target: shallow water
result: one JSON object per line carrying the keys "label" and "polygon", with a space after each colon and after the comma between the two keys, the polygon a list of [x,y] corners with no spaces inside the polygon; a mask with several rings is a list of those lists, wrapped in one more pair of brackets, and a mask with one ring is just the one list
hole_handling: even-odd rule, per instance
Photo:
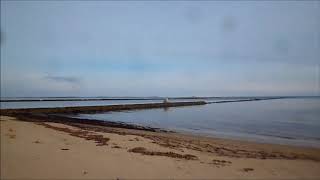
{"label": "shallow water", "polygon": [[184,132],[190,132],[210,136],[250,140],[262,142],[320,147],[320,98],[294,98],[292,99],[278,99],[258,101],[240,102],[214,104],[210,104],[199,106],[179,107],[160,109],[152,109],[132,111],[112,112],[97,114],[81,114],[76,117],[83,118],[123,122],[167,129]]}

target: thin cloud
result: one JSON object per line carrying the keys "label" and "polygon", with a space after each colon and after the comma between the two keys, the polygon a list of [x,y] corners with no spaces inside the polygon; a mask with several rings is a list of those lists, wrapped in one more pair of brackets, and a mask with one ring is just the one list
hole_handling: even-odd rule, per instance
{"label": "thin cloud", "polygon": [[55,76],[47,75],[49,76],[45,76],[45,79],[58,82],[74,83],[80,83],[81,79],[77,77],[69,76]]}

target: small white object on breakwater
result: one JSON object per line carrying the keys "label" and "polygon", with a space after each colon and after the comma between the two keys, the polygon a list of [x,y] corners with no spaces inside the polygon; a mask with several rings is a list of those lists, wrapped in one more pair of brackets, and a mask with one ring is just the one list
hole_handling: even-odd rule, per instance
{"label": "small white object on breakwater", "polygon": [[163,102],[164,103],[169,103],[169,99],[167,98],[165,98]]}

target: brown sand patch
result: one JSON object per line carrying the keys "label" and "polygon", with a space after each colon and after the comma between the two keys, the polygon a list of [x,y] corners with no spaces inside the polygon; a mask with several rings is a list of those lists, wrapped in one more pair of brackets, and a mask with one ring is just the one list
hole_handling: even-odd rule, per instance
{"label": "brown sand patch", "polygon": [[91,132],[84,130],[73,130],[69,128],[63,127],[57,127],[50,125],[46,123],[36,123],[43,126],[45,126],[44,127],[60,131],[65,132],[72,136],[83,138],[87,140],[95,141],[96,145],[97,146],[101,146],[108,145],[107,143],[110,139],[105,137],[102,135],[92,134]]}
{"label": "brown sand patch", "polygon": [[129,149],[128,152],[139,153],[144,155],[157,156],[163,156],[175,158],[181,159],[192,160],[198,160],[198,157],[194,155],[188,154],[184,154],[186,155],[179,154],[172,152],[162,152],[152,151],[148,151],[146,148],[142,147],[135,147],[137,148]]}
{"label": "brown sand patch", "polygon": [[211,164],[212,164],[216,166],[216,167],[220,167],[229,166],[233,163],[231,161],[221,160],[213,159],[212,162],[208,163]]}
{"label": "brown sand patch", "polygon": [[12,134],[13,135],[9,135],[9,136],[11,139],[15,139],[16,137],[16,135]]}
{"label": "brown sand patch", "polygon": [[242,171],[245,172],[249,172],[255,170],[252,168],[243,168]]}
{"label": "brown sand patch", "polygon": [[273,151],[256,150],[247,148],[240,149],[239,147],[235,147],[231,145],[225,145],[214,143],[208,143],[195,140],[188,140],[181,138],[170,137],[170,138],[163,136],[144,135],[143,137],[151,139],[155,143],[161,146],[179,150],[181,151],[184,148],[193,150],[201,152],[205,152],[220,156],[239,158],[267,159],[291,159],[289,160],[298,159],[303,159],[314,160],[318,161],[320,160],[313,157],[303,154],[292,153],[288,153]]}
{"label": "brown sand patch", "polygon": [[7,136],[11,139],[15,139],[16,137],[16,135],[14,134],[4,134]]}
{"label": "brown sand patch", "polygon": [[33,143],[37,144],[41,144],[42,143],[38,140],[34,141]]}
{"label": "brown sand patch", "polygon": [[[169,148],[181,151],[181,152],[185,149],[195,150],[196,151],[209,153],[213,155],[228,157],[237,158],[267,159],[288,159],[292,160],[297,159],[304,159],[309,160],[320,161],[320,157],[314,153],[310,154],[300,151],[287,151],[287,148],[283,148],[285,151],[279,149],[279,151],[269,150],[271,148],[265,147],[261,149],[256,148],[257,145],[243,146],[244,147],[234,145],[231,143],[225,143],[215,142],[211,140],[207,141],[185,137],[177,136],[172,133],[163,133],[162,135],[159,133],[152,133],[135,130],[122,129],[118,129],[107,127],[92,125],[86,125],[78,123],[76,124],[68,124],[81,129],[107,133],[112,133],[120,135],[132,135],[139,136],[145,138],[150,139],[152,143],[157,144],[163,147]],[[129,139],[129,141],[134,141],[134,139]]]}

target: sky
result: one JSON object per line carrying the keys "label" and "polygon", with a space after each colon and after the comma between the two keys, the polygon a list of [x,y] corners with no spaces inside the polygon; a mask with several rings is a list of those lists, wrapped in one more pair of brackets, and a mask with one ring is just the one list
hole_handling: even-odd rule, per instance
{"label": "sky", "polygon": [[46,96],[235,96],[320,95],[320,1],[239,1],[163,1],[124,1],[118,2],[110,1],[1,1],[1,97]]}

